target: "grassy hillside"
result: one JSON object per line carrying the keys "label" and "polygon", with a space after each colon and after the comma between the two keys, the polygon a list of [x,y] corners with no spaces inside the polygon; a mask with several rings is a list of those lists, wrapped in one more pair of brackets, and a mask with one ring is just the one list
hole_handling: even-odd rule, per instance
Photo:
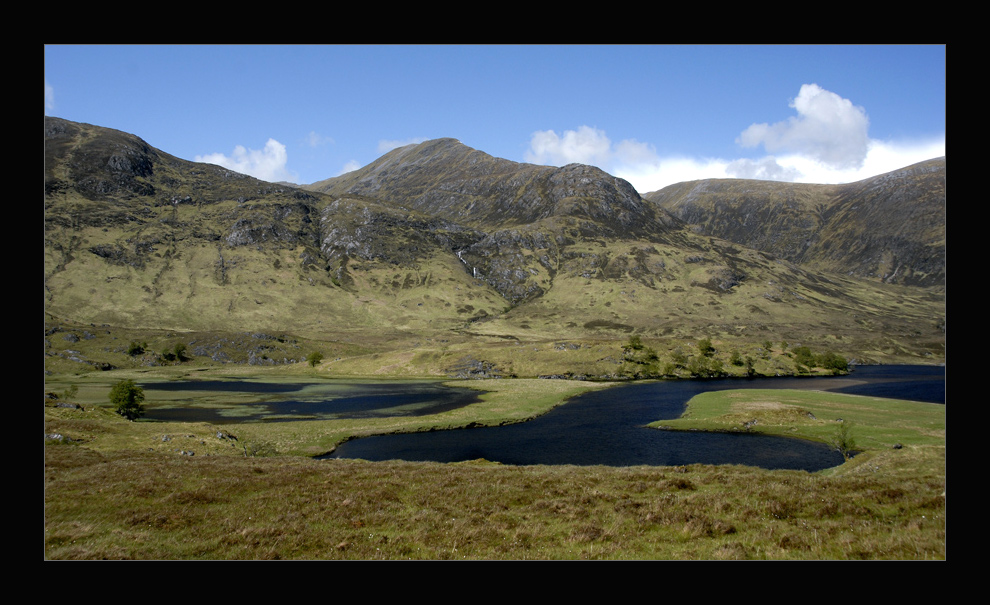
{"label": "grassy hillside", "polygon": [[946,167],[943,156],[858,182],[839,185],[800,184],[740,179],[710,179],[675,184],[644,196],[689,224],[697,232],[724,239],[801,264],[807,268],[863,277],[881,282],[944,288],[945,280]]}
{"label": "grassy hillside", "polygon": [[[46,117],[45,310],[51,325],[90,326],[105,332],[138,332],[155,341],[193,333],[227,334],[232,344],[240,333],[274,335],[326,350],[330,372],[444,375],[466,360],[494,364],[506,375],[577,374],[611,376],[626,372],[614,354],[632,334],[648,340],[666,364],[680,349],[701,338],[714,339],[727,360],[733,351],[759,359],[765,342],[800,344],[864,361],[935,362],[944,361],[945,289],[913,288],[816,270],[718,238],[696,233],[614,177],[587,166],[541,167],[498,160],[447,138],[397,150],[357,172],[304,189],[255,180],[215,166],[187,162],[155,150],[133,135]],[[122,358],[113,347],[66,347],[46,337],[46,369],[60,372],[68,358],[85,359],[76,369],[134,365],[132,356]],[[230,344],[227,359],[248,359],[251,347]],[[776,184],[785,198],[806,189]],[[513,342],[534,355],[507,352]],[[194,355],[200,364],[224,355]],[[765,371],[793,371],[774,362]],[[590,347],[611,348],[593,358]]]}

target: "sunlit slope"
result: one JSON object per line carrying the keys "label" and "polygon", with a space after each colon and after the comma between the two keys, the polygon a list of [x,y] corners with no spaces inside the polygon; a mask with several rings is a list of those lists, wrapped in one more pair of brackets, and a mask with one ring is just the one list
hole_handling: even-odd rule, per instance
{"label": "sunlit slope", "polygon": [[544,167],[493,158],[448,138],[394,151],[365,168],[305,189],[264,182],[215,166],[184,161],[157,150],[133,135],[46,117],[45,311],[58,320],[118,328],[175,331],[277,332],[340,341],[411,359],[417,347],[434,347],[445,361],[468,348],[493,349],[515,342],[622,342],[635,334],[673,349],[704,336],[740,346],[771,341],[811,344],[859,359],[934,360],[944,359],[945,289],[908,286],[913,282],[857,277],[856,270],[832,271],[700,232],[634,191],[628,183],[589,166]]}
{"label": "sunlit slope", "polygon": [[946,160],[940,157],[850,184],[824,185],[738,179],[709,179],[675,184],[644,196],[691,225],[696,232],[722,238],[799,263],[808,268],[858,276],[890,283],[925,286],[945,286]]}

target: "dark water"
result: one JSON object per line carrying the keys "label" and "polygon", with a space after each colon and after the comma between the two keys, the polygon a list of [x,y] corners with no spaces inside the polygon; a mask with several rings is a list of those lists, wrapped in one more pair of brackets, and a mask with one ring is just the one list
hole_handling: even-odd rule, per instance
{"label": "dark water", "polygon": [[[249,381],[185,381],[142,385],[151,400],[156,390],[180,395],[187,393],[186,399],[172,404],[148,404],[145,417],[149,420],[230,424],[246,422],[281,422],[305,419],[322,419],[416,416],[434,414],[478,402],[479,391],[446,386],[437,381],[373,381],[369,382],[334,380],[321,382],[283,383],[269,383]],[[259,395],[258,400],[225,404],[217,399],[217,393],[247,393]],[[207,395],[212,402],[209,407],[197,407],[197,401],[202,399],[201,395]]]}
{"label": "dark water", "polygon": [[825,378],[781,378],[694,380],[627,384],[578,396],[542,417],[517,425],[411,434],[374,436],[350,441],[337,448],[332,457],[377,460],[400,459],[422,461],[454,462],[481,458],[513,465],[556,464],[628,466],[635,465],[742,464],[772,469],[821,470],[842,464],[843,457],[823,444],[794,439],[747,434],[723,434],[666,431],[644,428],[648,422],[679,417],[690,397],[707,391],[745,388],[822,390],[945,404],[945,368],[920,366],[859,366],[850,376]]}

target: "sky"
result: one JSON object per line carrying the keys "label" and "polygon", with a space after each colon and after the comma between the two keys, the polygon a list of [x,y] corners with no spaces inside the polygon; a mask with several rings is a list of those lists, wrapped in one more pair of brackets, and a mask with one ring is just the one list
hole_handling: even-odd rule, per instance
{"label": "sky", "polygon": [[705,178],[750,178],[809,183],[850,183],[945,154],[946,49],[945,45],[110,45],[56,45],[44,45],[45,115],[116,129],[138,136],[153,147],[183,159],[217,164],[266,180],[310,184],[367,165],[395,147],[448,136],[488,154],[513,161],[558,166],[574,162],[594,165],[633,184],[642,194],[674,183]]}

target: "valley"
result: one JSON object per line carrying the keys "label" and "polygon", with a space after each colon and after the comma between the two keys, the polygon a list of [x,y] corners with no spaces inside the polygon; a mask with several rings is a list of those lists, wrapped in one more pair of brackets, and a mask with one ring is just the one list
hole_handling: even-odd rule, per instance
{"label": "valley", "polygon": [[[45,117],[45,296],[46,558],[115,558],[944,558],[944,411],[863,403],[861,436],[894,430],[902,413],[914,441],[903,445],[877,439],[846,464],[816,473],[695,464],[672,467],[516,467],[483,460],[456,464],[310,460],[354,436],[524,422],[582,393],[637,379],[684,380],[721,377],[827,376],[837,371],[821,359],[861,364],[945,365],[945,158],[939,158],[862,182],[838,186],[749,181],[690,182],[643,194],[624,181],[589,165],[541,166],[500,160],[447,137],[396,149],[357,171],[308,185],[264,182],[217,166],[174,158],[130,133]],[[214,424],[123,420],[107,404],[109,385],[121,378],[168,380],[238,377],[272,380],[432,378],[482,390],[482,404],[416,419],[334,420],[245,425],[236,445]],[[820,402],[794,394],[754,413],[754,429],[821,439],[824,420],[807,421],[809,411],[830,417],[851,404],[845,398]],[[691,427],[714,430],[738,419],[717,415]]]}

